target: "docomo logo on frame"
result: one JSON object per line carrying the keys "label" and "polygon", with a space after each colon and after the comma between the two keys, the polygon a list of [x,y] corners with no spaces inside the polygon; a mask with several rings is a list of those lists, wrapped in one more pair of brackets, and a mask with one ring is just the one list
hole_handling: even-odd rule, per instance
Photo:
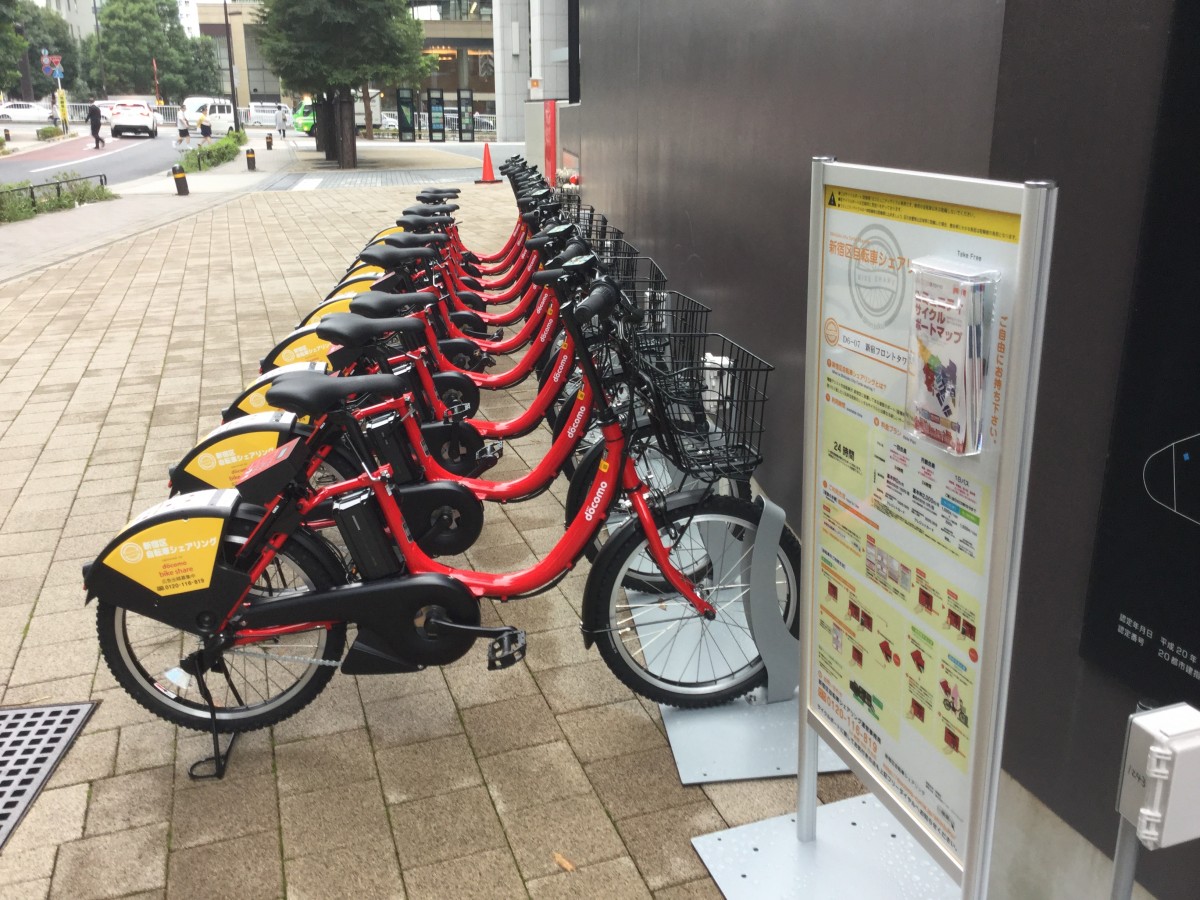
{"label": "docomo logo on frame", "polygon": [[602,482],[593,498],[584,511],[584,517],[586,521],[591,522],[601,507],[608,492],[608,482]]}

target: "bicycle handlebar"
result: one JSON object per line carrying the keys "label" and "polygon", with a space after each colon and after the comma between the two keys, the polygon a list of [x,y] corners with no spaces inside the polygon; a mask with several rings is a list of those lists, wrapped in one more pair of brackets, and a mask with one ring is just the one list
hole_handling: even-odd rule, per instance
{"label": "bicycle handlebar", "polygon": [[550,269],[544,269],[534,272],[531,279],[534,284],[543,286],[552,284],[566,275],[562,268],[552,268]]}
{"label": "bicycle handlebar", "polygon": [[573,311],[576,320],[582,323],[597,317],[607,318],[621,302],[621,291],[608,280],[597,280],[590,285],[587,297],[575,305]]}

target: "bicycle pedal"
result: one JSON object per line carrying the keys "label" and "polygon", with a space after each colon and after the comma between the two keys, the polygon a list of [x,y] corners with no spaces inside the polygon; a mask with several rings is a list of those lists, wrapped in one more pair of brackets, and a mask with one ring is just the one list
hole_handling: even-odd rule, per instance
{"label": "bicycle pedal", "polygon": [[503,328],[498,328],[485,338],[493,342],[498,342],[504,338],[504,332]]}
{"label": "bicycle pedal", "polygon": [[483,368],[490,368],[496,366],[496,359],[489,354],[483,354]]}
{"label": "bicycle pedal", "polygon": [[500,634],[491,641],[488,648],[488,671],[496,670],[510,667],[525,658],[527,641],[525,632],[517,629],[511,629]]}
{"label": "bicycle pedal", "polygon": [[486,444],[476,452],[475,458],[479,461],[488,460],[498,461],[502,457],[504,450],[504,441],[493,441]]}
{"label": "bicycle pedal", "polygon": [[445,421],[458,420],[469,415],[471,411],[471,407],[469,403],[462,402],[446,408],[444,419]]}

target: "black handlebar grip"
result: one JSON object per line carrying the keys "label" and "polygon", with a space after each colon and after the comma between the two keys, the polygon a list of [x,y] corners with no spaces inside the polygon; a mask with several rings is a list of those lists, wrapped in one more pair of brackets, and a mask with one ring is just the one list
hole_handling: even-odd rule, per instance
{"label": "black handlebar grip", "polygon": [[544,249],[554,243],[555,239],[554,235],[540,235],[527,239],[524,244],[525,248],[536,251]]}
{"label": "black handlebar grip", "polygon": [[616,307],[620,301],[620,291],[613,285],[604,281],[593,282],[589,290],[588,296],[574,307],[574,313],[577,321],[584,322],[596,317],[606,318]]}
{"label": "black handlebar grip", "polygon": [[537,285],[548,285],[553,283],[564,277],[565,273],[561,268],[556,268],[552,269],[545,269],[532,273],[532,282]]}

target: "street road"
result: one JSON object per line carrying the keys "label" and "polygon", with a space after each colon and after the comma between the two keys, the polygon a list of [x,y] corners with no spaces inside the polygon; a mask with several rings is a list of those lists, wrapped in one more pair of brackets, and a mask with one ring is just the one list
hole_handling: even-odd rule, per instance
{"label": "street road", "polygon": [[[0,184],[27,180],[39,184],[64,173],[72,172],[82,175],[106,174],[110,186],[158,173],[165,173],[177,162],[179,153],[171,146],[176,132],[172,127],[161,128],[158,139],[137,136],[112,139],[106,126],[101,133],[108,143],[97,151],[90,135],[61,141],[0,158]],[[19,126],[9,126],[17,138]]]}

